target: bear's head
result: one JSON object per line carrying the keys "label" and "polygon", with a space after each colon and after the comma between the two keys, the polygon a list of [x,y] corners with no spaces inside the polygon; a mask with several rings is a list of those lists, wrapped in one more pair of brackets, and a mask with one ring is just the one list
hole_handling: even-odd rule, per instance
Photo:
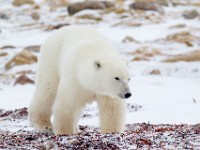
{"label": "bear's head", "polygon": [[126,99],[130,97],[131,93],[129,87],[129,83],[130,79],[128,71],[127,64],[119,59],[116,63],[116,60],[93,60],[95,61],[89,63],[92,65],[86,66],[84,67],[84,71],[80,74],[79,79],[82,86],[98,95],[107,96],[114,98],[121,99]]}

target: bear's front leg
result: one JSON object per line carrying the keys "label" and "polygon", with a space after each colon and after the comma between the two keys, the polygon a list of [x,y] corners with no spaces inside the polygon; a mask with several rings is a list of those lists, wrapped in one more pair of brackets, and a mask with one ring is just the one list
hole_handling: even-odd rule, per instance
{"label": "bear's front leg", "polygon": [[100,111],[100,126],[101,132],[106,133],[116,132],[119,133],[123,132],[124,128],[125,120],[125,114],[126,104],[124,100],[117,99],[113,99],[109,97],[102,97],[97,100]]}
{"label": "bear's front leg", "polygon": [[78,97],[77,98],[77,94],[72,94],[74,93],[78,93],[75,91],[73,92],[69,90],[66,91],[62,89],[70,89],[64,86],[68,85],[63,83],[65,83],[66,82],[61,82],[61,84],[59,87],[55,101],[53,108],[53,117],[54,115],[53,124],[53,131],[56,135],[61,134],[68,134],[68,135],[77,133],[77,126],[80,115],[82,110],[77,101]]}
{"label": "bear's front leg", "polygon": [[[67,134],[69,135],[74,134],[78,132],[77,125],[81,111],[80,110],[69,103],[64,102],[66,103],[55,104],[53,111],[54,118],[53,123],[53,130],[56,135],[61,134]],[[69,99],[66,101],[70,101]],[[71,104],[73,102],[72,100]]]}

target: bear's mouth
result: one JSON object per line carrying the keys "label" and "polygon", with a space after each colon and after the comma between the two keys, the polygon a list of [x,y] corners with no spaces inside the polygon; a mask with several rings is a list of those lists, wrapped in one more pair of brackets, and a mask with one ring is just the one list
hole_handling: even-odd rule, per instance
{"label": "bear's mouth", "polygon": [[119,94],[119,96],[121,99],[125,99],[126,98],[122,95],[124,94]]}

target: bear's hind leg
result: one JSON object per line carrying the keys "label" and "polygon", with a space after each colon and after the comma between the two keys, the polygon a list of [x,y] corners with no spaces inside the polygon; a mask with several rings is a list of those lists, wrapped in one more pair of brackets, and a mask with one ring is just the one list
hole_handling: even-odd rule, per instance
{"label": "bear's hind leg", "polygon": [[124,128],[125,112],[125,104],[126,104],[124,100],[114,99],[104,96],[106,97],[102,97],[97,100],[98,105],[100,110],[100,126],[101,132],[106,133],[116,132],[119,133],[123,132]]}
{"label": "bear's hind leg", "polygon": [[29,110],[29,119],[34,128],[39,129],[37,130],[50,131],[52,130],[51,120],[50,122],[52,111],[52,106],[54,102],[55,97],[57,89],[56,87],[47,87],[50,85],[42,87],[36,89],[33,100],[31,103]]}

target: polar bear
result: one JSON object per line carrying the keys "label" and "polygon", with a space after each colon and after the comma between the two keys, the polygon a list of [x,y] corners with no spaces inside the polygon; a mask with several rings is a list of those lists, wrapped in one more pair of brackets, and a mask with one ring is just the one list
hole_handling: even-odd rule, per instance
{"label": "polar bear", "polygon": [[[32,99],[29,111],[29,118],[34,128],[41,130],[48,130],[52,128],[55,134],[73,134],[78,132],[78,123],[82,110],[87,103],[91,103],[92,101],[96,101],[100,110],[100,129],[102,133],[117,132],[123,132],[124,126],[126,104],[124,99],[130,98],[131,94],[129,87],[129,75],[127,65],[124,61],[121,60],[119,55],[112,44],[102,35],[90,27],[78,26],[72,26],[64,27],[54,32],[44,43],[41,47],[41,53],[39,58],[37,74],[36,75],[36,87],[33,100]],[[52,125],[50,119],[53,114],[53,118]]]}

